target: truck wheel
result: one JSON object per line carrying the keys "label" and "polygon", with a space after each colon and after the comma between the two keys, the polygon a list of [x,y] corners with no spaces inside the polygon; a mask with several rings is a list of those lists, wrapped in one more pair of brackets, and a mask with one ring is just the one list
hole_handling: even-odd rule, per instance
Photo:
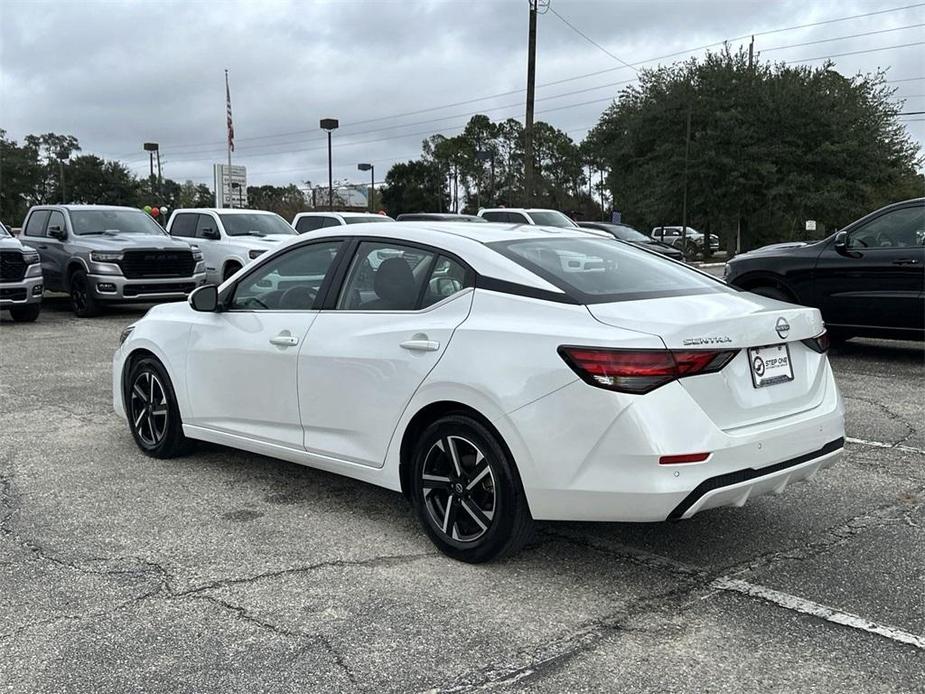
{"label": "truck wheel", "polygon": [[99,315],[102,311],[102,307],[96,298],[91,294],[89,281],[86,274],[83,270],[78,270],[73,273],[70,282],[70,287],[71,305],[74,312],[78,317],[91,317]]}
{"label": "truck wheel", "polygon": [[41,303],[35,303],[22,306],[11,307],[10,313],[13,320],[17,322],[34,322],[40,314],[41,308]]}

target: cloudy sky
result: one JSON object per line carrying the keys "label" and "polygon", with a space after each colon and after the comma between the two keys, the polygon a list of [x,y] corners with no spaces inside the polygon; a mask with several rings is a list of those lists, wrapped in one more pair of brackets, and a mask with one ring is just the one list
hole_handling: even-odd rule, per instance
{"label": "cloudy sky", "polygon": [[[523,116],[528,10],[528,0],[360,0],[124,2],[0,0],[0,127],[17,140],[30,133],[57,132],[78,136],[83,150],[125,162],[138,174],[147,173],[142,141],[160,142],[167,177],[211,184],[211,163],[225,160],[224,68],[230,71],[236,142],[235,163],[247,165],[249,184],[326,181],[326,144],[317,122],[324,117],[340,118],[334,149],[335,177],[364,181],[355,164],[372,160],[379,180],[393,162],[417,157],[422,139],[432,133],[456,134],[472,113],[485,113],[494,119]],[[580,140],[624,83],[637,73],[619,61],[647,66],[703,53],[704,46],[753,34],[762,58],[795,62],[831,55],[844,74],[887,68],[907,111],[925,111],[925,44],[925,28],[925,3],[900,0],[817,2],[802,0],[675,1],[555,0],[538,21],[537,114]],[[904,120],[916,140],[925,142],[925,116],[909,116]]]}

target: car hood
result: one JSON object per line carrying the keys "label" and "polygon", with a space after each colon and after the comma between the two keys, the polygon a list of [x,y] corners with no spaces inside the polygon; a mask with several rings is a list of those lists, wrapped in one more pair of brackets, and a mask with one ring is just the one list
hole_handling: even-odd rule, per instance
{"label": "car hood", "polygon": [[776,331],[778,320],[782,317],[790,327],[784,339],[790,341],[810,338],[822,333],[823,325],[819,310],[796,306],[750,293],[724,291],[720,293],[615,302],[588,305],[589,312],[600,322],[620,328],[658,335],[670,349],[740,349],[745,347],[778,343],[783,340]]}
{"label": "car hood", "polygon": [[24,248],[21,243],[17,238],[13,237],[2,236],[0,239],[0,250],[20,250]]}
{"label": "car hood", "polygon": [[110,235],[84,235],[76,237],[77,242],[94,250],[108,250],[117,251],[137,248],[167,250],[181,250],[190,248],[190,243],[166,235],[130,233],[118,233]]}
{"label": "car hood", "polygon": [[795,242],[785,242],[767,245],[738,255],[737,257],[762,255],[771,254],[790,249],[801,248],[816,242],[793,241]]}
{"label": "car hood", "polygon": [[260,237],[247,235],[235,236],[229,236],[229,239],[234,243],[246,248],[252,249],[267,250],[276,246],[281,243],[293,240],[299,238],[298,234],[276,234]]}

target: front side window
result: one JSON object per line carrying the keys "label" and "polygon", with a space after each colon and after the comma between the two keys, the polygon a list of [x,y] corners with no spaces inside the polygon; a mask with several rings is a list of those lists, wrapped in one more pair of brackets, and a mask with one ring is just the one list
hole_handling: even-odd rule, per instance
{"label": "front side window", "polygon": [[276,214],[244,213],[226,214],[218,213],[226,233],[230,236],[256,236],[261,237],[269,235],[294,235],[297,231]]}
{"label": "front side window", "polygon": [[174,236],[187,237],[195,237],[197,224],[198,215],[189,213],[182,214],[178,213],[174,218],[173,222],[170,228],[170,234]]}
{"label": "front side window", "polygon": [[217,223],[211,215],[205,214],[199,214],[196,226],[196,238],[218,238],[214,235],[218,234]]}
{"label": "front side window", "polygon": [[406,311],[418,308],[425,282],[430,274],[434,254],[421,249],[385,242],[364,242],[359,245],[337,303],[337,309],[344,310]]}
{"label": "front side window", "polygon": [[46,225],[50,212],[47,210],[39,210],[32,213],[28,219],[23,233],[27,236],[38,237],[44,236]]}
{"label": "front side window", "polygon": [[850,247],[861,249],[883,249],[921,247],[925,238],[925,206],[917,206],[890,211],[850,233],[849,240]]}
{"label": "front side window", "polygon": [[55,210],[51,212],[47,226],[47,230],[56,229],[60,231],[66,231],[66,222],[63,213]]}
{"label": "front side window", "polygon": [[537,239],[497,242],[487,245],[584,303],[602,303],[611,301],[726,292],[733,291],[720,281],[632,246],[603,239],[574,238],[570,239]]}
{"label": "front side window", "polygon": [[163,228],[147,214],[140,210],[106,209],[94,210],[71,210],[70,215],[73,231],[77,236],[112,234],[148,234],[165,235]]}
{"label": "front side window", "polygon": [[276,310],[289,311],[313,309],[322,285],[342,245],[342,241],[328,241],[299,247],[274,258],[244,278],[235,289],[229,308],[240,310]]}

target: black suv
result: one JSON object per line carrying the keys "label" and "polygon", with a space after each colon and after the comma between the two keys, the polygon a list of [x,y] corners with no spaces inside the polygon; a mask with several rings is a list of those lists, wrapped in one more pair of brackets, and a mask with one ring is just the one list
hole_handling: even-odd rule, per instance
{"label": "black suv", "polygon": [[731,285],[779,300],[818,307],[833,337],[845,339],[855,336],[866,336],[922,340],[925,336],[925,197],[886,206],[856,221],[822,241],[769,246],[736,256],[725,265],[725,279]]}

